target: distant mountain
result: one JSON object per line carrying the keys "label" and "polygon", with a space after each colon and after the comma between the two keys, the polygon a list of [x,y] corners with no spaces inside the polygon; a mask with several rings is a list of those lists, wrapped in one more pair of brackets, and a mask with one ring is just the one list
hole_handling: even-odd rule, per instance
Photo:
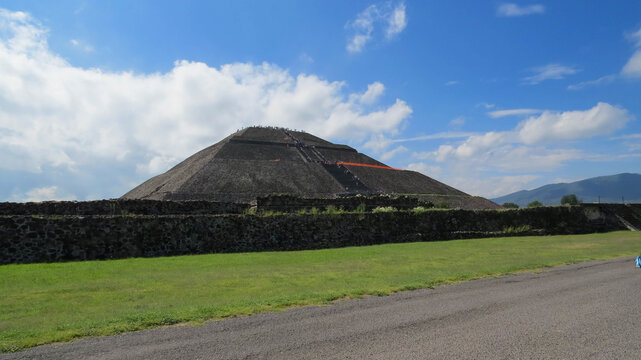
{"label": "distant mountain", "polygon": [[512,202],[517,204],[522,207],[526,206],[531,202],[537,200],[546,205],[559,205],[562,197],[569,194],[575,194],[582,202],[589,203],[595,203],[599,201],[602,203],[620,203],[623,201],[627,203],[641,203],[641,174],[624,173],[616,175],[596,177],[570,183],[549,184],[533,190],[524,190],[490,200],[501,205],[506,202]]}

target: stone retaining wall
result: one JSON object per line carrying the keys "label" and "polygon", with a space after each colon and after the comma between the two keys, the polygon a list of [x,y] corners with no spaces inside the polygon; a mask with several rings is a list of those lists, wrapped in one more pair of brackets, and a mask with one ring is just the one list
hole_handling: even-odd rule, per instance
{"label": "stone retaining wall", "polygon": [[54,201],[19,203],[0,202],[0,215],[128,215],[132,214],[143,215],[173,215],[182,214],[186,215],[205,214],[241,214],[249,208],[249,204],[226,202],[196,201],[170,201],[148,200],[118,199],[110,200],[84,201]]}
{"label": "stone retaining wall", "polygon": [[[418,213],[411,211],[401,211],[385,213],[297,215],[293,214],[273,216],[245,215],[132,215],[54,216],[18,215],[0,216],[0,264],[166,256],[191,254],[314,249],[402,242],[447,240],[477,237],[541,234],[576,234],[622,230],[627,228],[605,206],[574,206],[511,210],[435,210]],[[519,228],[526,231],[515,232]]]}
{"label": "stone retaining wall", "polygon": [[388,196],[353,196],[328,199],[316,198],[304,198],[288,195],[272,195],[270,196],[257,198],[257,210],[262,211],[267,211],[294,212],[300,210],[309,210],[315,207],[321,211],[332,205],[336,208],[342,208],[346,210],[355,210],[363,203],[367,212],[377,207],[392,207],[399,210],[405,210],[412,209],[418,206],[423,205],[430,208],[434,204],[420,202],[417,198],[404,196],[398,196],[394,197]]}

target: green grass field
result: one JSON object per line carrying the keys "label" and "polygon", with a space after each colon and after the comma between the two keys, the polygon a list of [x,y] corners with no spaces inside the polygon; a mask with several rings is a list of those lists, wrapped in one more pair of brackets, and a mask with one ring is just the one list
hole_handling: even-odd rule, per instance
{"label": "green grass field", "polygon": [[339,299],[368,295],[382,295],[404,290],[429,287],[472,279],[583,261],[637,255],[641,249],[641,232],[614,232],[603,234],[560,236],[497,238],[424,243],[393,244],[309,251],[202,255],[159,258],[0,266],[0,351],[7,352],[41,344],[187,322],[195,324],[208,320],[282,309],[293,306],[327,303]]}

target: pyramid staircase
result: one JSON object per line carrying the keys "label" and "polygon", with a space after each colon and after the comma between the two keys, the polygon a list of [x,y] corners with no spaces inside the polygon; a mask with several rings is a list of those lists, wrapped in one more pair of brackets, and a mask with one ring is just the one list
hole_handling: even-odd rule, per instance
{"label": "pyramid staircase", "polygon": [[344,188],[346,193],[351,194],[367,194],[372,192],[360,179],[349,170],[344,165],[328,161],[314,146],[309,146],[283,128],[283,133],[294,141],[297,149],[301,154],[302,157],[309,162],[315,162],[321,164],[334,179]]}
{"label": "pyramid staircase", "polygon": [[617,212],[616,217],[627,227],[633,231],[641,231],[641,204],[626,204],[622,206],[621,210]]}

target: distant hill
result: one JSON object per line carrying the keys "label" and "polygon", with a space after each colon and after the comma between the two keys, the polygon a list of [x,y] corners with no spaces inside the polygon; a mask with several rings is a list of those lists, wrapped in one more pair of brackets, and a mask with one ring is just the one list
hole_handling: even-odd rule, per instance
{"label": "distant hill", "polygon": [[641,174],[624,173],[616,175],[596,177],[570,183],[549,184],[533,190],[524,190],[500,197],[491,200],[498,204],[502,204],[506,202],[512,202],[517,204],[522,207],[533,201],[537,200],[546,205],[559,205],[562,197],[569,194],[575,194],[582,202],[589,203],[594,203],[599,201],[600,196],[600,203],[621,203],[622,199],[627,203],[641,203]]}

